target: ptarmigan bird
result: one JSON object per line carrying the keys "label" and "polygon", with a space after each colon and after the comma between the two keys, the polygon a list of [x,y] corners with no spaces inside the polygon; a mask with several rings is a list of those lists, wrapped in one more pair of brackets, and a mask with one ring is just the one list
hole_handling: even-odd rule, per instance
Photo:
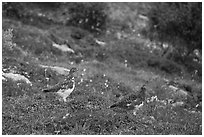
{"label": "ptarmigan bird", "polygon": [[76,68],[72,68],[69,73],[67,77],[63,80],[65,81],[60,82],[57,84],[49,88],[45,89],[43,89],[43,92],[54,92],[60,96],[61,97],[62,97],[65,102],[67,101],[66,98],[72,93],[75,88],[75,84],[74,75],[73,77],[74,72],[78,71],[77,70]]}
{"label": "ptarmigan bird", "polygon": [[139,91],[135,93],[130,94],[121,99],[120,101],[115,103],[116,104],[111,105],[110,108],[116,108],[116,107],[123,110],[132,110],[136,108],[136,107],[142,105],[145,100],[145,93],[146,89],[144,84]]}

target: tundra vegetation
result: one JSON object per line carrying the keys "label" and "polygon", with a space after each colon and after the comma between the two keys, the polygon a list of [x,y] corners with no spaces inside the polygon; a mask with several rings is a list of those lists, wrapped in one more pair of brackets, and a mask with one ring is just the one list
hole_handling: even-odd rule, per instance
{"label": "tundra vegetation", "polygon": [[[97,135],[101,134],[106,135],[136,135],[134,134],[142,135],[146,134],[151,135],[166,134],[191,135],[202,135],[202,129],[202,35],[202,3],[67,3],[63,2],[59,3],[45,3],[41,2],[31,3],[17,3],[3,2],[2,7],[3,15],[2,26],[2,134],[17,135],[15,134],[30,135],[50,135],[59,134],[63,135],[90,134]],[[64,79],[72,67],[78,68],[75,81],[76,85],[75,89],[69,96],[70,101],[66,102],[60,101],[58,95],[51,93],[43,93],[42,89],[55,84]],[[138,109],[125,110],[113,109],[109,107],[128,95],[137,93],[145,83],[145,101]]]}

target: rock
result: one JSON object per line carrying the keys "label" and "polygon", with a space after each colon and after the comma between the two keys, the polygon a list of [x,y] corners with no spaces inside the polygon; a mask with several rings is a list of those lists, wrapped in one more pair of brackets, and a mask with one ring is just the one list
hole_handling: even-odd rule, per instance
{"label": "rock", "polygon": [[95,38],[95,42],[101,46],[105,46],[107,44],[104,42],[100,41],[96,39]]}
{"label": "rock", "polygon": [[14,81],[20,81],[21,80],[26,82],[26,83],[31,85],[32,87],[32,83],[28,80],[30,79],[28,79],[24,76],[19,74],[9,73],[3,73],[2,71],[2,74],[4,77],[12,79]]}
{"label": "rock", "polygon": [[62,51],[65,52],[75,53],[75,51],[67,46],[66,44],[58,45],[60,44],[53,43],[53,47],[57,48]]}
{"label": "rock", "polygon": [[62,67],[56,66],[52,66],[40,65],[40,67],[46,68],[50,68],[54,71],[55,71],[60,74],[65,75],[70,71],[69,69]]}

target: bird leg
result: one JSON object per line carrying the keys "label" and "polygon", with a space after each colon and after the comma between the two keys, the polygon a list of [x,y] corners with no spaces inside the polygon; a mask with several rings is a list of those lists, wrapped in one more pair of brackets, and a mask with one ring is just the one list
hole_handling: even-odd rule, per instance
{"label": "bird leg", "polygon": [[67,102],[66,98],[67,97],[63,98],[64,102]]}
{"label": "bird leg", "polygon": [[74,99],[66,98],[68,99],[64,98],[63,99],[64,102],[69,102],[73,100]]}

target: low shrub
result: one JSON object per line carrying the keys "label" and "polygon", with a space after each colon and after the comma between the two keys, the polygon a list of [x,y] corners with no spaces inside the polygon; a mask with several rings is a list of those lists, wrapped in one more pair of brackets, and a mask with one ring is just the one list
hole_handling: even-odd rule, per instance
{"label": "low shrub", "polygon": [[161,70],[166,72],[170,74],[176,73],[177,74],[181,72],[181,69],[177,64],[170,61],[162,61],[160,67]]}
{"label": "low shrub", "polygon": [[157,68],[165,72],[171,74],[175,74],[173,73],[177,74],[180,74],[182,70],[181,66],[180,66],[177,64],[171,61],[164,59],[153,58],[149,58],[147,61],[147,65],[154,68]]}
{"label": "low shrub", "polygon": [[147,60],[147,65],[151,67],[156,67],[160,66],[160,63],[158,59],[152,58],[151,60],[151,58]]}
{"label": "low shrub", "polygon": [[99,33],[105,30],[106,28],[106,20],[107,16],[105,13],[106,4],[104,3],[71,3],[68,5],[69,13],[71,17],[68,22],[67,25],[71,25],[78,26],[91,32],[97,32]]}

